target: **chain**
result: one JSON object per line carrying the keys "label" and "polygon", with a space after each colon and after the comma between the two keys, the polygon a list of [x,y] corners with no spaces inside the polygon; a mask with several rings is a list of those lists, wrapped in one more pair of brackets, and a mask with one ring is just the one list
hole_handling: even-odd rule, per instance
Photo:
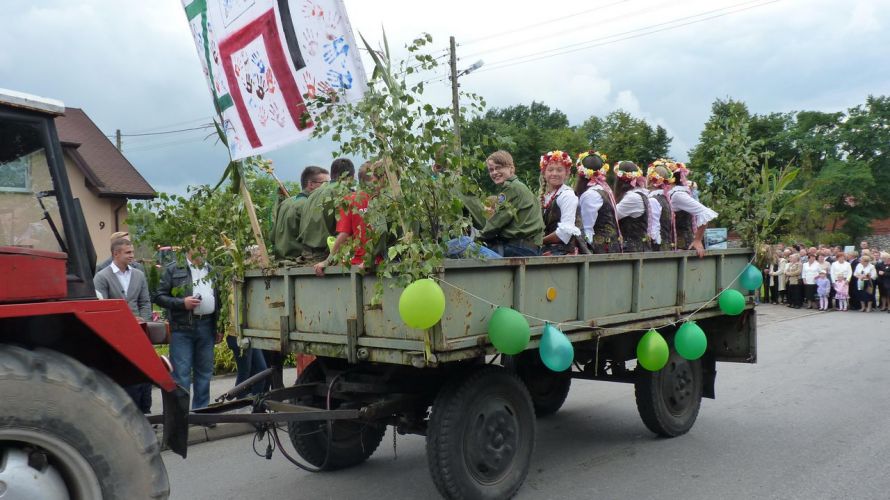
{"label": "chain", "polygon": [[398,459],[397,450],[397,430],[396,426],[393,426],[393,460],[397,460]]}

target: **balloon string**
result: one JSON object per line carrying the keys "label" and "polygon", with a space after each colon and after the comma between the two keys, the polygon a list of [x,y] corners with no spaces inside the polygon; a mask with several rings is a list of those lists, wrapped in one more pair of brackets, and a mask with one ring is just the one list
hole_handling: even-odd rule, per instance
{"label": "balloon string", "polygon": [[[692,320],[694,316],[718,299],[723,290],[730,289],[746,270],[748,266],[745,266],[740,273],[735,276],[726,287],[691,313],[680,319],[651,328],[655,330],[678,325]],[[555,325],[558,330],[562,325],[573,326],[590,327],[588,320],[562,321],[555,321],[537,317],[517,310],[523,316],[529,319],[535,320],[545,324],[549,323]],[[502,306],[436,276],[431,277],[441,283],[451,287],[469,296],[494,308]],[[639,331],[639,328],[605,327],[595,327],[598,331],[597,338],[607,332],[624,332]],[[747,265],[751,265],[756,256],[752,256]]]}

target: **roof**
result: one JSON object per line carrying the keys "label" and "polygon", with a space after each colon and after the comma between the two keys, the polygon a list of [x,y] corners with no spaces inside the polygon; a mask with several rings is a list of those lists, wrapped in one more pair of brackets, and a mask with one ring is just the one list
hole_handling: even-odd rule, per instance
{"label": "roof", "polygon": [[67,107],[64,115],[54,118],[60,141],[65,151],[83,173],[91,187],[99,197],[123,197],[135,199],[150,199],[155,197],[156,192],[126,158],[101,131],[82,109]]}
{"label": "roof", "polygon": [[65,110],[65,106],[61,101],[6,89],[0,88],[0,104],[43,112],[55,115],[61,115]]}

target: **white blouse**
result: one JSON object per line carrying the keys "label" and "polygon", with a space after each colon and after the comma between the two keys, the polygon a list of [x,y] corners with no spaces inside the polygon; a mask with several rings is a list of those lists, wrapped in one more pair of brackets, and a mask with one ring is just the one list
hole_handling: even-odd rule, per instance
{"label": "white blouse", "polygon": [[581,194],[579,201],[581,209],[582,226],[584,231],[585,238],[591,242],[594,234],[594,226],[598,216],[598,212],[603,205],[604,199],[607,200],[609,195],[602,187],[592,184],[585,192]]}
{"label": "white blouse", "polygon": [[688,187],[682,186],[674,186],[669,193],[672,209],[675,213],[680,212],[686,212],[691,214],[693,218],[694,229],[701,227],[720,215],[713,210],[705,206],[693,198],[689,191]]}
{"label": "white blouse", "polygon": [[620,220],[626,217],[639,217],[644,213],[645,207],[643,198],[638,195],[630,195],[633,193],[642,193],[648,201],[649,207],[649,214],[647,222],[647,233],[650,238],[658,244],[661,244],[660,229],[660,223],[661,205],[653,198],[649,198],[649,191],[645,188],[639,187],[633,189],[625,194],[621,201],[616,205],[616,219]]}
{"label": "white blouse", "polygon": [[[573,236],[581,236],[581,231],[577,227],[575,223],[579,200],[572,189],[566,185],[562,185],[559,189],[557,193],[555,202],[560,210],[560,220],[555,231],[558,238],[566,245]],[[549,199],[553,194],[552,190],[550,193],[545,194],[544,198]]]}
{"label": "white blouse", "polygon": [[874,265],[870,263],[865,266],[860,262],[856,267],[854,275],[858,276],[862,275],[866,275],[869,279],[874,280],[878,277]]}
{"label": "white blouse", "polygon": [[807,262],[802,265],[802,270],[801,277],[805,285],[815,285],[815,279],[818,277],[819,273],[822,269],[818,262],[814,261],[815,262]]}
{"label": "white blouse", "polygon": [[848,282],[852,275],[852,270],[851,265],[848,261],[840,262],[836,261],[831,264],[830,270],[831,280],[836,282],[842,275]]}

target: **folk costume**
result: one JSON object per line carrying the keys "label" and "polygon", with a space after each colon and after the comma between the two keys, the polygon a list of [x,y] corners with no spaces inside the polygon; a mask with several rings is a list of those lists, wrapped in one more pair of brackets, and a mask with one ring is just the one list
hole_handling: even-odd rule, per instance
{"label": "folk costume", "polygon": [[[544,228],[545,239],[554,233],[559,243],[546,242],[542,247],[542,255],[565,255],[576,254],[580,251],[587,254],[586,245],[579,249],[578,238],[581,234],[579,227],[578,197],[570,187],[563,184],[556,189],[545,193],[547,186],[545,181],[540,199]],[[564,168],[570,173],[573,162],[572,158],[566,153],[556,150],[541,156],[539,163],[542,175],[548,166],[555,163]]]}
{"label": "folk costume", "polygon": [[[622,235],[616,219],[616,203],[614,195],[606,180],[606,176],[610,168],[606,155],[597,151],[589,151],[580,154],[576,162],[577,175],[587,179],[588,183],[587,188],[579,197],[579,209],[584,239],[594,254],[613,253],[620,253]],[[589,156],[597,156],[602,162],[602,167],[596,170],[584,167],[584,160]]]}
{"label": "folk costume", "polygon": [[689,171],[683,163],[677,162],[669,164],[676,180],[676,185],[670,189],[668,196],[675,216],[676,236],[676,244],[678,249],[682,250],[691,249],[699,228],[706,225],[718,216],[717,212],[705,206],[695,199],[688,185],[687,176]]}
{"label": "folk costume", "polygon": [[658,159],[649,166],[647,174],[651,190],[649,196],[658,203],[660,210],[658,225],[660,239],[657,249],[663,251],[669,251],[677,248],[676,241],[677,232],[675,215],[670,200],[669,193],[675,182],[674,176],[670,169],[669,164],[674,162],[664,159]]}
{"label": "folk costume", "polygon": [[648,190],[646,186],[646,178],[641,169],[631,161],[623,161],[615,165],[615,171],[619,182],[624,182],[632,188],[623,195],[616,207],[616,215],[622,235],[625,252],[643,252],[651,250],[651,233],[650,229],[651,221],[650,216],[651,210]]}

